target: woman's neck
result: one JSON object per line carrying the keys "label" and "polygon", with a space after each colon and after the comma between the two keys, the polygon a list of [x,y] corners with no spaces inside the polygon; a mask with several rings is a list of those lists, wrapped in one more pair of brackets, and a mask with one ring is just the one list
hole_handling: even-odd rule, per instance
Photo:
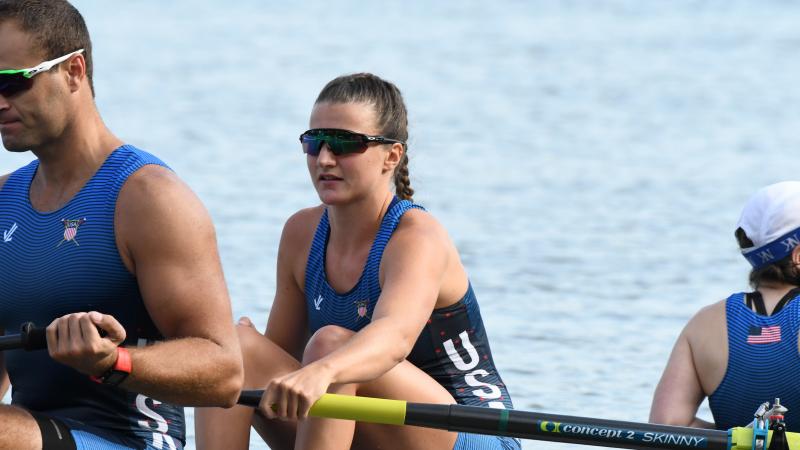
{"label": "woman's neck", "polygon": [[355,251],[363,246],[365,242],[371,242],[376,234],[394,196],[391,192],[385,191],[348,204],[328,206],[328,214],[330,226],[330,233],[329,244],[341,252],[347,253]]}
{"label": "woman's neck", "polygon": [[799,286],[781,283],[761,283],[756,290],[761,293],[766,310],[771,313],[783,297],[791,290]]}

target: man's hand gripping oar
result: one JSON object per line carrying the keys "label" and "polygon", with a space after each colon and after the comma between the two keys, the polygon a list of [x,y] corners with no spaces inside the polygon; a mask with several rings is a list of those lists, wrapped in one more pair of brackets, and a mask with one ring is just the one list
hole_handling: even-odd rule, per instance
{"label": "man's hand gripping oar", "polygon": [[0,351],[19,349],[30,351],[47,349],[53,359],[71,367],[87,375],[96,377],[112,366],[117,358],[119,345],[124,341],[126,335],[123,326],[111,316],[95,312],[68,314],[55,320],[46,328],[39,328],[29,321],[21,326],[20,333],[15,335],[0,336]]}

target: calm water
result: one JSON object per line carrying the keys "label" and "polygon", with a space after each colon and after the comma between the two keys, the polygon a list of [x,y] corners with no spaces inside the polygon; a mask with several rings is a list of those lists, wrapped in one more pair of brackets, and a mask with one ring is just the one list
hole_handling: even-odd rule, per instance
{"label": "calm water", "polygon": [[[95,43],[97,101],[108,125],[126,140],[160,155],[189,183],[208,206],[215,222],[235,315],[249,315],[263,329],[274,291],[274,268],[280,229],[291,212],[317,202],[297,140],[317,93],[327,80],[344,73],[369,70],[396,82],[404,92],[411,114],[411,173],[417,199],[444,223],[461,251],[481,304],[495,357],[519,409],[640,421],[646,421],[652,393],[676,337],[686,320],[703,305],[745,288],[747,265],[737,252],[731,232],[745,199],[761,185],[797,177],[790,159],[800,144],[800,90],[797,86],[800,6],[787,1],[584,1],[404,2],[308,1],[299,3],[246,0],[222,3],[206,0],[113,2],[75,1],[87,18]],[[29,160],[31,155],[0,156],[0,169],[5,173]],[[567,445],[530,442],[524,448],[563,449]]]}

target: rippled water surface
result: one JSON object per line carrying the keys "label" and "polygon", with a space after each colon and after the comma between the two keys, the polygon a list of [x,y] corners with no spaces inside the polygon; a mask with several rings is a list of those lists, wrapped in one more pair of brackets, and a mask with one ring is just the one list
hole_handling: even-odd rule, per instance
{"label": "rippled water surface", "polygon": [[[213,214],[236,315],[250,315],[263,328],[274,291],[277,243],[284,220],[295,210],[317,203],[297,140],[318,91],[330,78],[349,72],[372,71],[397,83],[407,99],[411,123],[411,175],[417,199],[444,223],[459,247],[480,301],[496,361],[519,409],[645,422],[653,390],[674,340],[687,319],[703,305],[745,288],[747,268],[732,239],[733,226],[748,195],[763,184],[797,177],[793,162],[799,146],[799,88],[800,7],[789,1],[610,1],[376,2],[170,1],[115,2],[76,0],[88,20],[95,46],[97,101],[108,125],[124,139],[161,156],[193,187]],[[0,169],[6,173],[30,159],[30,154],[0,156]],[[564,444],[525,442],[525,448],[562,449]]]}

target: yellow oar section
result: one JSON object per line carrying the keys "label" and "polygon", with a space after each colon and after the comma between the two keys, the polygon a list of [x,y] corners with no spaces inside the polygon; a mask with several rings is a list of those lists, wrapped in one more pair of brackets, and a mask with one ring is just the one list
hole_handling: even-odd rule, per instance
{"label": "yellow oar section", "polygon": [[332,394],[325,394],[311,406],[309,414],[316,417],[343,419],[384,424],[399,425],[404,425],[406,416],[406,401]]}
{"label": "yellow oar section", "polygon": [[[730,430],[730,450],[750,450],[752,445],[753,435],[753,428],[737,427]],[[786,438],[790,449],[800,449],[800,433],[792,432],[786,432]],[[768,443],[771,442],[772,433],[770,430],[768,439]]]}

